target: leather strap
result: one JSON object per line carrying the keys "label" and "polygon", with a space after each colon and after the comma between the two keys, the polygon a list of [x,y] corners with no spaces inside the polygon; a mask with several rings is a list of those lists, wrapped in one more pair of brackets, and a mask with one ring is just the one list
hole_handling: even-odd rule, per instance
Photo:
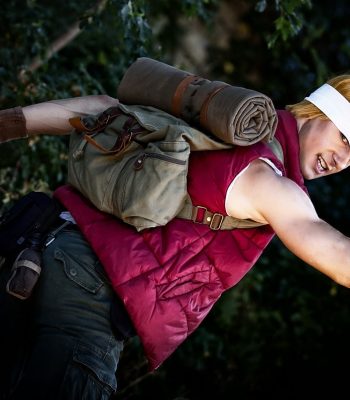
{"label": "leather strap", "polygon": [[218,213],[213,213],[209,211],[206,207],[193,205],[189,199],[188,199],[185,204],[181,211],[177,214],[177,218],[187,219],[191,220],[195,223],[203,224],[208,225],[210,229],[215,230],[231,230],[239,228],[253,228],[261,226],[266,224],[259,223],[255,221],[247,219],[243,220],[239,219],[229,216]]}
{"label": "leather strap", "polygon": [[180,117],[181,115],[181,108],[182,98],[185,92],[188,87],[194,80],[198,79],[198,76],[194,75],[190,75],[186,77],[179,83],[173,95],[171,108],[173,116]]}
{"label": "leather strap", "polygon": [[201,107],[199,120],[200,122],[200,126],[204,128],[205,126],[206,128],[207,120],[207,115],[208,109],[210,102],[214,96],[224,89],[230,85],[227,84],[223,84],[215,89],[210,93],[209,94],[203,103],[203,105]]}
{"label": "leather strap", "polygon": [[[81,117],[76,117],[69,120],[70,124],[74,127],[77,132],[85,133],[84,137],[85,141],[92,145],[103,153],[110,155],[115,155],[124,149],[138,134],[147,131],[138,122],[136,118],[125,113],[116,107],[113,107],[103,112],[96,121],[96,124],[90,128],[85,125]],[[107,125],[117,119],[121,119],[121,131],[112,147],[110,148],[106,148],[99,144],[93,137],[105,129]],[[83,143],[74,156],[75,159],[79,158],[85,146],[84,141]]]}
{"label": "leather strap", "polygon": [[70,125],[78,132],[83,132],[85,129],[81,121],[81,117],[72,117],[74,118],[70,118],[69,121]]}
{"label": "leather strap", "polygon": [[92,134],[101,131],[111,122],[117,117],[123,115],[127,115],[123,112],[117,107],[111,107],[102,112],[94,121],[90,128],[84,121],[84,117],[74,117],[69,119],[69,122],[72,126],[78,132],[84,132],[88,134]]}

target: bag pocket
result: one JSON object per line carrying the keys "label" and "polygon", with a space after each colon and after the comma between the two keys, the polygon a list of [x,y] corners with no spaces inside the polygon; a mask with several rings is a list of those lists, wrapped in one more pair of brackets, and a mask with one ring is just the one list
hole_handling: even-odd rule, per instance
{"label": "bag pocket", "polygon": [[[120,152],[118,155],[105,154],[98,149],[87,142],[82,134],[74,132],[70,136],[70,141],[68,163],[68,182],[72,185],[88,198],[99,210],[114,214],[113,204],[111,203],[109,193],[111,189],[110,185],[114,178],[119,174],[129,157],[127,151]],[[116,139],[117,135],[109,130],[108,133],[98,134],[97,138],[102,140],[100,144],[112,146]],[[130,144],[128,151],[133,151],[138,145]]]}
{"label": "bag pocket", "polygon": [[124,170],[117,183],[118,190],[114,191],[114,198],[113,203],[118,204],[121,216],[124,221],[136,227],[139,231],[146,228],[164,225],[176,216],[183,206],[187,195],[187,179],[189,147],[186,142],[162,142],[150,142],[147,147],[142,151],[125,166]]}

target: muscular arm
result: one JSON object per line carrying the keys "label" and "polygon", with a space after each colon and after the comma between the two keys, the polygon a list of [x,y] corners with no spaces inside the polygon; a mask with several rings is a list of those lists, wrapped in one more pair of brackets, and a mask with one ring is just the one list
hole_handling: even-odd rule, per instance
{"label": "muscular arm", "polygon": [[25,107],[23,107],[23,113],[25,117],[27,130],[29,135],[40,134],[49,134],[58,135],[67,134],[72,130],[72,126],[68,122],[69,118],[91,114],[96,114],[110,107],[118,104],[118,100],[105,95],[91,95],[93,96],[88,96],[59,100],[55,100],[36,104]]}
{"label": "muscular arm", "polygon": [[36,104],[21,108],[20,107],[4,110],[0,110],[0,143],[22,138],[38,134],[59,135],[65,135],[70,133],[72,128],[69,122],[69,118],[91,114],[96,114],[110,107],[118,105],[118,100],[106,95],[94,95],[60,100],[55,100]]}
{"label": "muscular arm", "polygon": [[257,160],[238,178],[230,194],[229,202],[231,207],[230,211],[233,216],[241,218],[250,218],[262,222],[266,222],[270,224],[278,236],[288,249],[304,261],[343,286],[350,287],[350,239],[318,217],[313,205],[308,197],[293,181],[275,174],[273,170],[264,162]]}

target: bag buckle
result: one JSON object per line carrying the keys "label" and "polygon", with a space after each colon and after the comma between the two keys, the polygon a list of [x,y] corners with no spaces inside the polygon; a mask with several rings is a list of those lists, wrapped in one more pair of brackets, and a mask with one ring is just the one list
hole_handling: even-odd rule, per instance
{"label": "bag buckle", "polygon": [[222,226],[224,220],[224,216],[222,214],[218,213],[214,213],[212,216],[211,220],[209,225],[210,229],[215,230],[220,230]]}
{"label": "bag buckle", "polygon": [[[202,222],[205,216],[206,211],[207,213],[207,208],[202,206],[194,206],[192,209],[192,213],[191,220],[195,223],[204,223]],[[197,221],[197,218],[199,210],[203,210],[203,216],[201,221]]]}

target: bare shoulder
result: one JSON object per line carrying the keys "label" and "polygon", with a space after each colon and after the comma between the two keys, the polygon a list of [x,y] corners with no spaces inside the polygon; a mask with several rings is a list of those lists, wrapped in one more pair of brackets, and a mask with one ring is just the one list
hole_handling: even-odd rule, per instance
{"label": "bare shoulder", "polygon": [[308,214],[316,219],[317,215],[309,198],[301,188],[294,182],[288,178],[277,175],[273,168],[265,162],[261,160],[255,160],[249,166],[236,180],[231,190],[228,195],[227,202],[228,213],[237,218],[249,218],[264,223],[268,223],[274,226],[274,221],[283,219],[288,220],[288,214],[295,217],[303,213]]}

